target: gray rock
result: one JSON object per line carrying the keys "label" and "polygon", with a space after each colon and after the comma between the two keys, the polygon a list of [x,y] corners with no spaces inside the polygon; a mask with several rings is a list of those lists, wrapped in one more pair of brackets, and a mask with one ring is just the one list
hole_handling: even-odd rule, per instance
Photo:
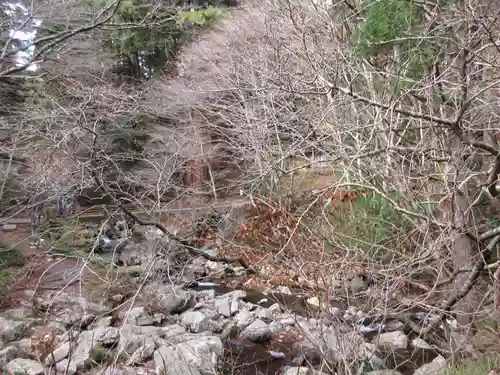
{"label": "gray rock", "polygon": [[154,352],[154,365],[156,373],[168,375],[183,375],[187,374],[194,375],[207,375],[212,374],[223,351],[223,346],[221,341],[218,337],[212,336],[203,336],[196,339],[185,342],[172,346],[163,346]]}
{"label": "gray rock", "polygon": [[151,358],[156,348],[156,344],[152,337],[146,337],[139,348],[133,353],[127,362],[127,365],[133,365],[142,363]]}
{"label": "gray rock", "polygon": [[313,361],[324,358],[332,362],[355,361],[366,359],[367,356],[363,348],[364,338],[359,334],[355,332],[349,331],[347,327],[338,326],[314,327],[309,323],[305,321],[298,320],[298,324],[302,331],[304,339],[293,344],[293,355],[298,363],[303,359]]}
{"label": "gray rock", "polygon": [[[106,336],[104,334],[99,337],[99,330],[97,333],[93,331],[83,331],[79,336],[70,359],[70,366],[73,370],[75,367],[77,371],[83,371],[89,368],[92,362],[92,353],[95,348],[101,347],[101,343],[97,339],[105,340]],[[106,329],[114,327],[100,327]]]}
{"label": "gray rock", "polygon": [[70,364],[68,359],[63,359],[63,360],[57,363],[55,367],[56,367],[57,372],[63,374],[68,375],[72,375],[76,374],[77,370],[76,362],[72,361],[71,360]]}
{"label": "gray rock", "polygon": [[89,332],[93,333],[94,340],[104,345],[109,346],[116,344],[119,340],[120,336],[120,332],[119,328],[107,326],[101,326],[96,328]]}
{"label": "gray rock", "polygon": [[0,351],[0,367],[2,367],[17,357],[19,353],[19,349],[16,347],[11,345],[6,347],[1,350]]}
{"label": "gray rock", "polygon": [[248,326],[256,319],[253,313],[249,311],[249,310],[245,308],[240,311],[235,317],[235,321],[237,325],[238,330],[240,330],[240,331],[244,329]]}
{"label": "gray rock", "polygon": [[15,346],[18,349],[19,353],[17,357],[24,358],[26,358],[30,357],[29,349],[30,345],[30,338],[25,338],[20,340],[11,342],[11,345]]}
{"label": "gray rock", "polygon": [[149,326],[154,324],[154,318],[146,311],[144,307],[140,306],[142,307],[135,307],[130,310],[126,315],[127,317],[125,322],[127,323],[134,324],[140,326]]}
{"label": "gray rock", "polygon": [[399,372],[394,370],[374,370],[376,371],[371,371],[364,374],[366,375],[403,375]]}
{"label": "gray rock", "polygon": [[69,354],[71,349],[71,345],[70,342],[65,342],[57,347],[53,352],[52,355],[47,356],[45,360],[45,364],[48,366],[52,365],[59,362],[68,357]]}
{"label": "gray rock", "polygon": [[128,359],[132,357],[136,351],[145,345],[146,341],[150,337],[156,344],[162,341],[159,339],[166,337],[166,332],[164,328],[147,326],[137,326],[129,324],[124,324],[120,327],[119,334],[120,335],[117,349],[119,354],[119,355]]}
{"label": "gray rock", "polygon": [[217,299],[215,302],[215,306],[218,313],[225,317],[229,317],[232,316],[231,307],[231,300],[230,300],[226,298],[222,299]]}
{"label": "gray rock", "polygon": [[186,333],[186,331],[184,327],[178,324],[173,324],[161,328],[162,332],[162,333],[161,337],[165,338],[168,341],[173,343],[177,343],[180,337],[185,337]]}
{"label": "gray rock", "polygon": [[405,333],[401,331],[395,331],[383,333],[374,339],[374,343],[380,348],[382,348],[385,350],[406,350],[409,345],[409,340]]}
{"label": "gray rock", "polygon": [[188,311],[183,313],[181,317],[181,324],[189,328],[190,332],[197,333],[202,332],[208,330],[210,327],[210,320],[208,316],[202,312],[198,311]]}
{"label": "gray rock", "polygon": [[35,360],[18,358],[11,361],[5,366],[5,370],[13,374],[20,375],[40,375],[44,373],[44,369],[42,365]]}
{"label": "gray rock", "polygon": [[414,375],[440,375],[444,373],[446,369],[446,362],[445,358],[441,356],[437,356],[434,360],[429,363],[422,366],[416,370],[415,369]]}
{"label": "gray rock", "polygon": [[35,312],[30,308],[26,307],[20,307],[22,308],[17,308],[9,309],[3,312],[2,315],[5,318],[11,320],[21,320],[21,321],[32,318],[35,318],[36,316]]}
{"label": "gray rock", "polygon": [[180,314],[187,310],[195,305],[196,300],[193,294],[188,291],[182,291],[176,295],[164,296],[159,299],[156,303],[162,308],[164,309],[166,313],[173,314]]}
{"label": "gray rock", "polygon": [[284,369],[283,375],[327,375],[326,373],[316,370],[315,370],[310,367],[301,367],[285,366]]}
{"label": "gray rock", "polygon": [[235,314],[239,311],[240,305],[239,300],[246,297],[246,292],[241,290],[236,290],[225,294],[217,298],[215,302],[215,305],[217,312],[225,317],[229,317]]}
{"label": "gray rock", "polygon": [[22,338],[26,335],[33,325],[33,319],[27,319],[24,321],[18,321],[5,319],[4,317],[0,317],[0,341],[7,343],[13,341],[18,340]]}
{"label": "gray rock", "polygon": [[90,328],[104,327],[111,326],[111,325],[113,318],[112,316],[108,316],[106,317],[100,318],[93,322],[90,326]]}
{"label": "gray rock", "polygon": [[257,319],[252,323],[244,329],[241,335],[254,342],[264,342],[269,340],[272,336],[272,332],[268,324],[259,319]]}
{"label": "gray rock", "polygon": [[313,370],[309,367],[297,367],[287,366],[284,368],[283,375],[311,375],[314,370]]}

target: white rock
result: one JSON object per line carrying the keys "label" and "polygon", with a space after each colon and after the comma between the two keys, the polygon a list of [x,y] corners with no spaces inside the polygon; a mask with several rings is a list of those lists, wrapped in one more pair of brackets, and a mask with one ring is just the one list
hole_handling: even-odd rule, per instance
{"label": "white rock", "polygon": [[189,328],[191,332],[195,333],[199,333],[205,331],[209,329],[209,319],[207,315],[199,311],[188,311],[183,313],[181,317],[181,324]]}
{"label": "white rock", "polygon": [[396,331],[390,332],[383,333],[374,339],[374,343],[379,347],[383,347],[384,349],[399,350],[406,350],[409,344],[409,340],[405,333],[401,331]]}
{"label": "white rock", "polygon": [[444,373],[446,369],[446,362],[445,358],[441,356],[437,356],[434,360],[429,363],[424,365],[416,370],[415,369],[414,375],[440,375]]}

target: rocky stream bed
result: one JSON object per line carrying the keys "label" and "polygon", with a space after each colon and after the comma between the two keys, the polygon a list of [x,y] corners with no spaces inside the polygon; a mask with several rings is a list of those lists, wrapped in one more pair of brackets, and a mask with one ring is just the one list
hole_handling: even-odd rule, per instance
{"label": "rocky stream bed", "polygon": [[[48,254],[43,269],[50,270],[53,264],[60,264],[59,273],[46,271],[38,276],[38,281],[17,289],[16,307],[3,310],[0,317],[0,364],[7,373],[35,375],[52,373],[72,375],[78,373],[107,374],[126,374],[207,375],[211,374],[272,375],[314,375],[343,373],[381,375],[426,375],[442,373],[447,362],[433,346],[411,333],[399,322],[372,316],[364,310],[362,304],[351,303],[322,305],[318,296],[296,292],[285,286],[264,292],[246,288],[239,283],[223,282],[215,276],[225,272],[229,265],[208,261],[201,257],[187,261],[174,252],[159,257],[152,243],[166,245],[159,233],[145,228],[143,242],[130,244],[118,252],[104,252],[100,254],[101,260],[116,266],[120,273],[137,279],[137,289],[100,298],[90,297],[92,288],[98,288],[97,284],[88,282],[82,265],[69,270],[58,255]],[[66,288],[43,288],[45,278],[59,280]],[[237,267],[232,267],[230,281],[242,278]],[[414,319],[429,320],[429,316],[414,315]]]}

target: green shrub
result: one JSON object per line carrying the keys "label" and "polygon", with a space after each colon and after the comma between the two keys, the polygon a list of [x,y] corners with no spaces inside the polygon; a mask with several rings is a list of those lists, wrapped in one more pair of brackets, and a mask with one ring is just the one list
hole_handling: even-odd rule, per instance
{"label": "green shrub", "polygon": [[19,249],[15,247],[9,247],[0,245],[0,269],[4,270],[5,269],[13,267],[22,267],[24,264],[24,259]]}
{"label": "green shrub", "polygon": [[52,219],[45,222],[39,227],[39,232],[45,237],[47,237],[50,241],[54,251],[62,254],[79,256],[77,255],[83,255],[89,252],[95,244],[97,236],[95,231],[88,229],[77,223],[66,220],[66,219],[59,218],[57,219]]}
{"label": "green shrub", "polygon": [[[331,248],[335,242],[341,242],[349,248],[357,248],[376,259],[382,259],[385,254],[385,249],[392,245],[397,244],[399,238],[411,228],[411,221],[400,212],[395,210],[391,203],[379,194],[372,192],[364,192],[354,189],[350,192],[356,194],[356,198],[342,202],[334,198],[327,209],[330,213],[330,222],[334,227],[334,232],[331,239],[327,239],[325,245]],[[397,193],[390,193],[389,198],[395,201],[402,200],[402,196]]]}
{"label": "green shrub", "polygon": [[0,244],[0,301],[7,297],[8,290],[8,286],[12,280],[12,273],[13,269],[21,267],[24,265],[24,258],[21,252],[18,248],[14,247],[8,247]]}

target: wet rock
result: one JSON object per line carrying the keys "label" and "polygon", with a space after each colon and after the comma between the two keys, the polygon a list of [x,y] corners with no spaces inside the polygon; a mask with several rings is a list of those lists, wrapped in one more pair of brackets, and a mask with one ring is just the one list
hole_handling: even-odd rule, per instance
{"label": "wet rock", "polygon": [[422,366],[416,370],[415,369],[414,375],[440,375],[444,373],[446,369],[446,362],[445,358],[441,356],[437,356],[433,361],[429,363]]}
{"label": "wet rock", "polygon": [[374,343],[380,348],[382,348],[385,350],[406,350],[409,345],[409,340],[407,336],[401,331],[395,331],[383,333],[374,339]]}
{"label": "wet rock", "polygon": [[44,369],[42,365],[35,360],[18,358],[11,361],[5,366],[5,370],[12,374],[21,375],[40,375],[44,373]]}
{"label": "wet rock", "polygon": [[221,341],[218,337],[212,336],[201,336],[199,338],[171,346],[163,346],[154,352],[154,365],[156,373],[168,375],[183,375],[187,374],[194,375],[205,375],[212,374],[223,351],[223,346]]}
{"label": "wet rock", "polygon": [[210,320],[208,316],[202,312],[198,311],[188,311],[183,313],[181,317],[181,324],[189,328],[190,332],[197,333],[202,332],[208,330],[210,327]]}
{"label": "wet rock", "polygon": [[244,329],[241,335],[254,342],[264,342],[269,340],[272,336],[272,332],[269,325],[261,320],[257,319],[252,323]]}
{"label": "wet rock", "polygon": [[17,347],[11,345],[6,347],[1,350],[0,351],[0,367],[2,367],[17,357],[19,353],[19,351]]}

